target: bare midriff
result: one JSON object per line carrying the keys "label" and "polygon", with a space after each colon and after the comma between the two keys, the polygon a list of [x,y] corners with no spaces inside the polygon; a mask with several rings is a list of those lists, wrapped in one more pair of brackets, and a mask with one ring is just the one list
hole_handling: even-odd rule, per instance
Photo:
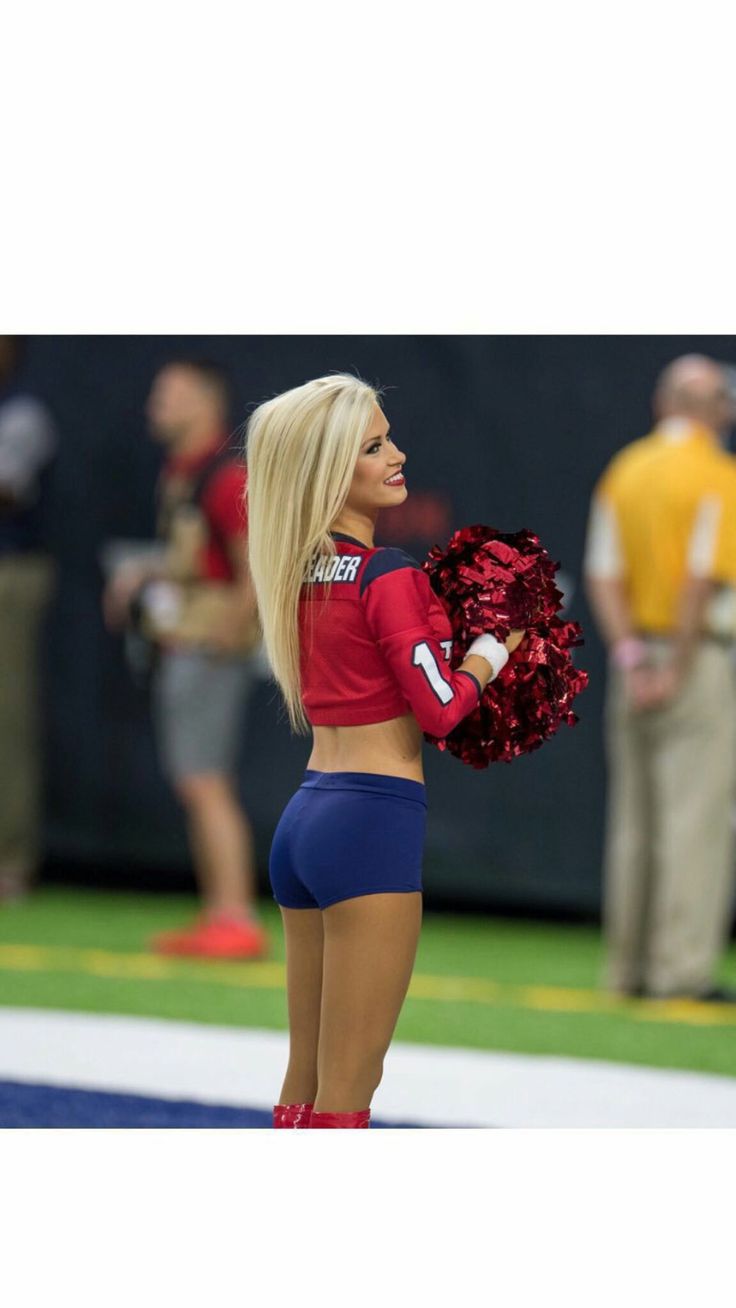
{"label": "bare midriff", "polygon": [[313,747],[306,768],[324,772],[364,772],[405,778],[423,783],[422,745],[423,734],[412,713],[381,722],[355,726],[313,726]]}

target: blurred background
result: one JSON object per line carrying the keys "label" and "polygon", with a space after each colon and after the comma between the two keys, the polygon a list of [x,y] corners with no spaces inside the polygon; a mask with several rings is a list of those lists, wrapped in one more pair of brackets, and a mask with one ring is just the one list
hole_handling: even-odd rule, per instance
{"label": "blurred background", "polygon": [[[0,907],[0,1001],[14,1021],[40,1011],[49,1015],[42,1039],[67,1048],[75,1039],[51,1021],[82,1012],[173,1020],[188,1023],[282,1033],[286,1018],[277,921],[270,899],[266,864],[273,829],[306,764],[310,741],[291,737],[266,666],[261,664],[245,713],[237,783],[254,832],[259,892],[274,941],[271,959],[250,964],[185,962],[145,956],[147,934],[192,908],[194,884],[182,811],[158,766],[147,691],[132,678],[122,639],[106,628],[101,614],[106,560],[121,545],[148,544],[155,535],[154,490],[163,455],[147,430],[145,406],[154,376],[172,357],[202,357],[226,367],[233,383],[232,429],[264,398],[332,370],[353,371],[384,388],[384,405],[398,445],[407,454],[408,501],[378,521],[376,544],[398,544],[420,559],[458,527],[481,522],[506,531],[533,529],[559,565],[566,617],[582,623],[585,641],[574,657],[591,679],[575,706],[581,720],[529,756],[479,773],[425,746],[429,815],[425,868],[427,918],[415,984],[400,1023],[396,1059],[427,1047],[585,1060],[703,1073],[733,1102],[733,1006],[694,1015],[697,1006],[627,1004],[598,991],[605,777],[602,724],[606,660],[583,595],[581,572],[591,491],[620,446],[651,430],[651,390],[661,369],[676,356],[698,351],[725,362],[736,361],[734,337],[64,337],[23,338],[16,385],[45,405],[56,430],[55,454],[44,475],[39,531],[56,573],[39,640],[43,783],[38,884],[28,895]],[[76,1076],[62,1077],[49,1100],[49,1072],[33,1060],[3,1065],[6,1124],[141,1124],[124,1113],[88,1121],[73,1094],[152,1093],[145,1075],[114,1087],[81,1073],[92,1056],[81,1051]],[[212,1101],[205,1125],[242,1123],[247,1104],[190,1086],[183,1072],[168,1098]],[[501,1106],[482,1110],[461,1098],[435,1111],[434,1124],[506,1124]],[[616,1096],[589,1091],[572,1124],[609,1124],[590,1119]],[[7,1028],[4,1048],[34,1045],[26,1028]],[[408,1115],[400,1105],[383,1114],[394,1126]],[[736,979],[732,949],[723,961],[723,977]],[[223,1102],[232,1106],[233,1122],[213,1119]],[[37,1086],[34,1103],[18,1097],[21,1084]],[[151,1124],[200,1124],[190,1117],[160,1122],[151,1108]],[[264,1106],[253,1090],[254,1126]],[[642,1082],[641,1113],[653,1093]]]}
{"label": "blurred background", "polygon": [[[59,569],[44,640],[47,793],[44,844],[48,872],[69,877],[85,873],[102,884],[138,870],[149,886],[181,885],[187,866],[181,816],[158,768],[147,705],[130,680],[120,640],[106,632],[102,619],[102,552],[112,539],[154,537],[154,487],[162,452],[148,437],[144,408],[154,374],[169,358],[193,354],[215,359],[229,367],[235,387],[233,414],[242,420],[264,398],[329,370],[354,370],[386,387],[385,408],[407,458],[410,494],[405,506],[379,521],[376,543],[401,545],[421,559],[457,527],[479,521],[510,531],[529,526],[561,564],[570,616],[584,624],[586,643],[577,660],[590,672],[590,689],[578,700],[579,726],[561,732],[537,754],[479,775],[429,748],[424,752],[431,803],[426,872],[428,898],[593,917],[599,908],[603,772],[601,741],[602,651],[586,610],[580,575],[590,492],[605,464],[621,444],[649,429],[652,379],[668,359],[695,347],[726,354],[732,341],[599,338],[191,338],[89,338],[36,338],[28,342],[23,384],[48,402],[61,434],[48,492],[48,547]],[[240,768],[263,867],[274,823],[305,765],[307,741],[290,738],[272,685],[262,680],[252,700]]]}

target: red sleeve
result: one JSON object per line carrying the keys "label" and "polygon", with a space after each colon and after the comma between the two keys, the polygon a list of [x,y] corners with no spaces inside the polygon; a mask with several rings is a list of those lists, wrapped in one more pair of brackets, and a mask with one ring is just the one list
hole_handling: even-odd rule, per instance
{"label": "red sleeve", "polygon": [[219,535],[226,539],[237,538],[247,535],[247,516],[245,494],[247,478],[246,469],[242,463],[234,461],[225,465],[213,477],[206,487],[202,496],[202,508]]}
{"label": "red sleeve", "polygon": [[361,582],[361,595],[368,626],[423,731],[438,737],[444,737],[477,706],[481,692],[480,683],[470,672],[451,671],[433,626],[431,615],[432,606],[438,603],[426,574],[419,565],[401,550],[389,548],[378,551],[367,563]]}

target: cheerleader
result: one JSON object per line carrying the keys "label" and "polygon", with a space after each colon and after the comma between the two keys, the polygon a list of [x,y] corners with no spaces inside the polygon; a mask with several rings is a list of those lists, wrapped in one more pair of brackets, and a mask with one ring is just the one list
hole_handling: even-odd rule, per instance
{"label": "cheerleader", "polygon": [[267,654],[295,734],[312,734],[312,748],[301,785],[285,806],[273,838],[268,870],[285,931],[290,1044],[288,1063],[273,1126],[297,1128],[368,1128],[371,1103],[412,974],[422,913],[422,864],[427,808],[422,762],[422,732],[445,737],[476,705],[485,687],[500,671],[524,635],[514,631],[504,645],[487,633],[474,640],[461,667],[451,670],[452,634],[448,617],[419,564],[402,550],[373,545],[378,512],[401,505],[408,495],[404,474],[406,457],[395,442],[376,390],[354,376],[337,374],[310,381],[261,405],[251,416],[247,433],[249,552]]}

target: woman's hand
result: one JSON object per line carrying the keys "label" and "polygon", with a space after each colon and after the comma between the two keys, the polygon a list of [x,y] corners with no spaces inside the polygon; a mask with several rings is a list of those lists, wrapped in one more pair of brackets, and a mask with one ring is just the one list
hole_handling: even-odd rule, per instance
{"label": "woman's hand", "polygon": [[526,634],[526,630],[512,630],[509,636],[505,642],[505,646],[509,653],[510,654],[514,652],[521,643]]}

